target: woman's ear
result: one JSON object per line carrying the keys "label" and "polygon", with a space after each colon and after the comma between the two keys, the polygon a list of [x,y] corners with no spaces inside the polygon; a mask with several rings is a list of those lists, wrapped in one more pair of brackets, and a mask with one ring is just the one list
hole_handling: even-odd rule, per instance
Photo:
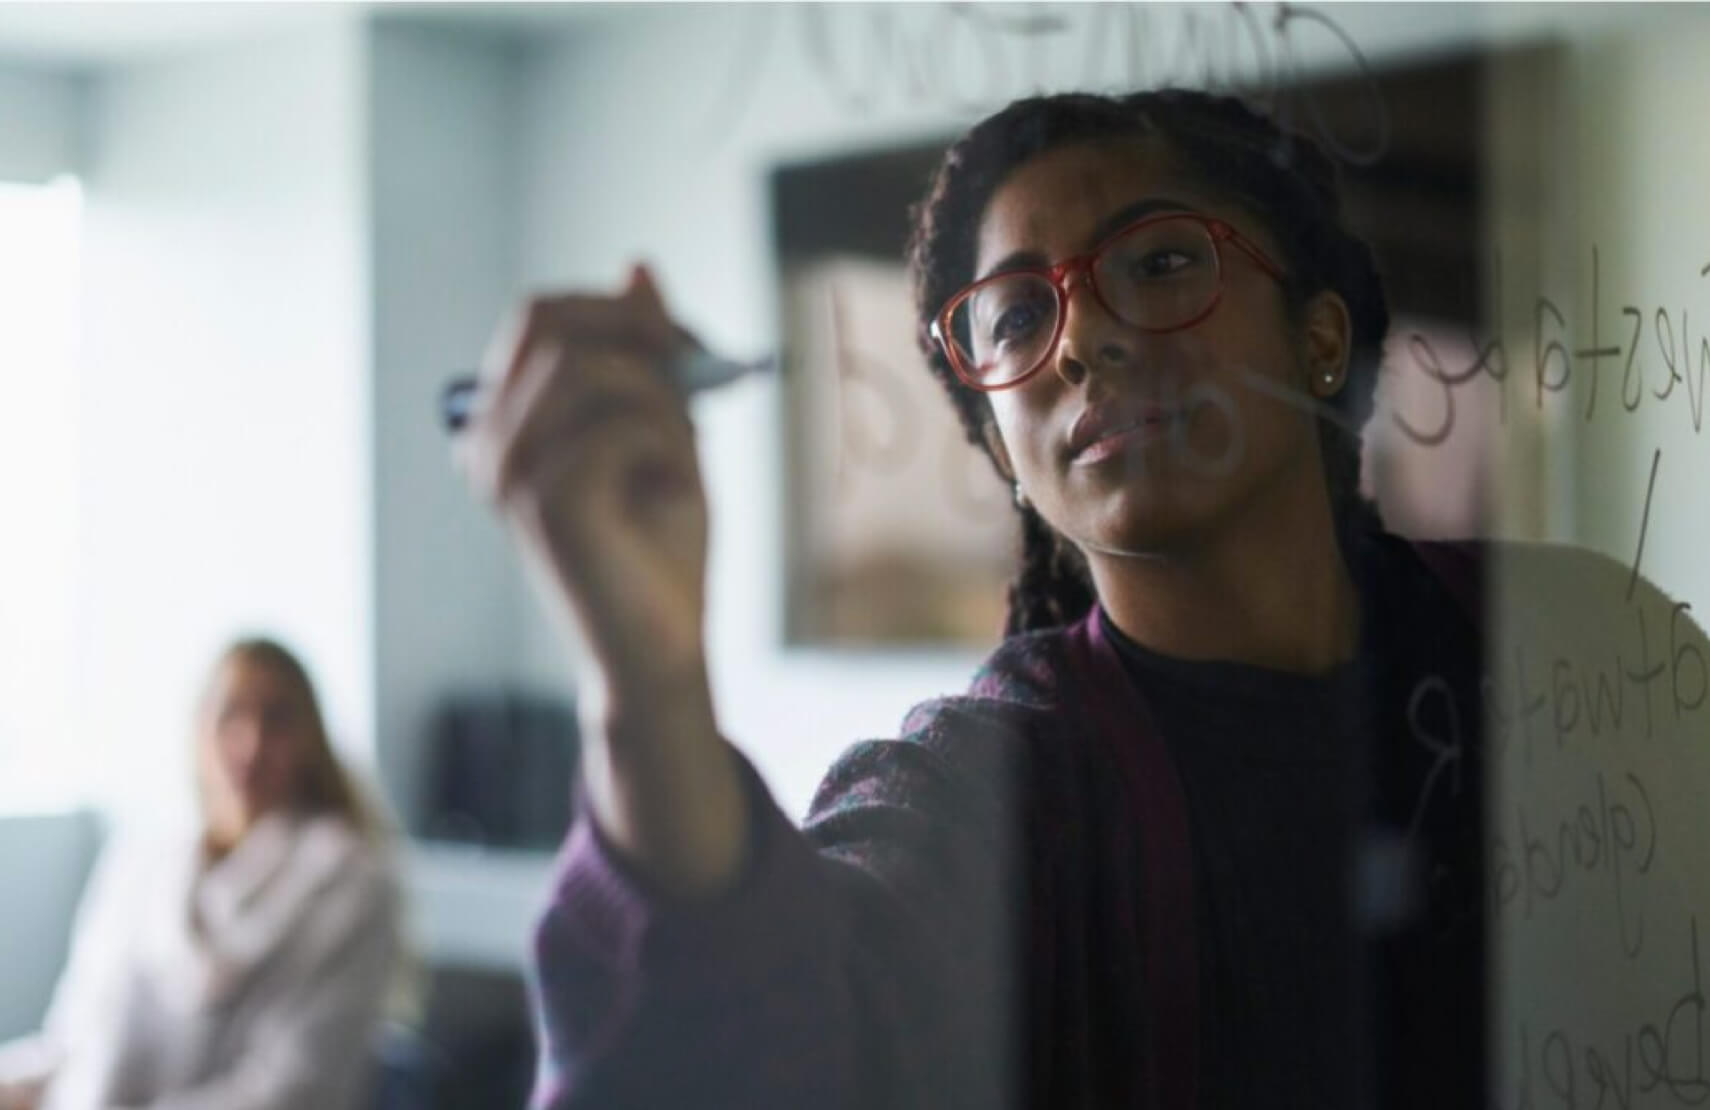
{"label": "woman's ear", "polygon": [[1346,381],[1352,342],[1351,317],[1346,303],[1338,293],[1325,289],[1310,298],[1305,308],[1303,332],[1304,360],[1308,376],[1308,387],[1313,396],[1321,400],[1328,399],[1340,391]]}
{"label": "woman's ear", "polygon": [[993,459],[1005,482],[1013,485],[1016,481],[1014,468],[994,419],[988,415],[981,421],[981,433],[988,451]]}

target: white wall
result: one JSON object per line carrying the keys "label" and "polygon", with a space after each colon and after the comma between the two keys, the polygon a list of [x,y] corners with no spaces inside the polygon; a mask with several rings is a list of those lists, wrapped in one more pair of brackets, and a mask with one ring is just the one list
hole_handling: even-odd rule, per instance
{"label": "white wall", "polygon": [[362,38],[351,25],[118,69],[94,82],[89,118],[83,466],[81,731],[93,741],[110,799],[157,813],[188,796],[188,728],[196,688],[221,641],[247,629],[272,631],[301,648],[317,675],[337,740],[365,763],[373,746],[373,624],[366,228]]}
{"label": "white wall", "polygon": [[78,75],[47,68],[31,68],[9,61],[0,61],[0,181],[39,183],[78,169],[82,145],[83,100],[86,84]]}
{"label": "white wall", "polygon": [[446,691],[518,684],[523,643],[516,627],[523,591],[517,562],[493,516],[473,500],[454,468],[435,402],[447,379],[475,368],[500,316],[516,298],[518,53],[502,40],[382,19],[372,28],[369,112],[373,276],[374,690],[382,767],[404,810],[413,815],[421,798],[431,714]]}

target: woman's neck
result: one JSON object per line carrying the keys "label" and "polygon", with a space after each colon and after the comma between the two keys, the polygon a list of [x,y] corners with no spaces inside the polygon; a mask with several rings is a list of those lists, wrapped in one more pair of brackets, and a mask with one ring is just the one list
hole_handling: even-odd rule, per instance
{"label": "woman's neck", "polygon": [[233,811],[209,816],[205,824],[202,838],[204,851],[210,863],[218,862],[233,852],[260,820],[261,814]]}
{"label": "woman's neck", "polygon": [[1090,555],[1089,563],[1100,602],[1114,623],[1129,638],[1160,654],[1190,660],[1240,662],[1288,672],[1318,674],[1352,658],[1358,646],[1360,623],[1359,595],[1338,543],[1327,498],[1321,488],[1301,506],[1279,499],[1269,500],[1265,511],[1249,513],[1219,531],[1147,556]]}

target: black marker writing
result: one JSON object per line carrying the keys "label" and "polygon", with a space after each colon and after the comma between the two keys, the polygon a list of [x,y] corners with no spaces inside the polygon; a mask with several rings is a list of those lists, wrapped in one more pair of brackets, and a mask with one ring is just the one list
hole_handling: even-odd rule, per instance
{"label": "black marker writing", "polygon": [[1591,384],[1584,418],[1588,421],[1594,416],[1602,357],[1619,357],[1620,347],[1599,347],[1600,314],[1595,310],[1599,303],[1600,262],[1598,248],[1594,245],[1592,251],[1593,260],[1592,273],[1592,297],[1593,311],[1591,315],[1591,346],[1577,350],[1574,355],[1578,358],[1591,358]]}
{"label": "black marker writing", "polygon": [[[1627,357],[1623,368],[1622,395],[1623,407],[1629,412],[1635,412],[1643,401],[1642,384],[1642,377],[1634,374],[1635,367],[1639,365],[1636,361],[1643,325],[1643,314],[1638,308],[1628,305],[1623,307],[1622,314],[1632,318],[1632,330],[1628,342]],[[1629,384],[1634,386],[1629,400]]]}
{"label": "black marker writing", "polygon": [[1653,646],[1645,605],[1628,606],[1632,621],[1631,646],[1624,648],[1611,641],[1608,655],[1600,659],[1560,656],[1547,659],[1541,669],[1524,644],[1516,644],[1502,672],[1485,687],[1493,746],[1504,751],[1518,738],[1525,767],[1533,766],[1536,739],[1542,734],[1554,740],[1553,750],[1563,750],[1575,738],[1619,740],[1629,707],[1628,694],[1635,695],[1643,715],[1643,739],[1655,736],[1657,694],[1663,695],[1676,723],[1704,710],[1710,690],[1710,665],[1690,617],[1687,603],[1670,603],[1666,642]]}
{"label": "black marker writing", "polygon": [[1648,528],[1653,495],[1660,462],[1660,447],[1653,452],[1653,461],[1647,486],[1637,546],[1625,599],[1631,602],[1640,577],[1640,570]]}
{"label": "black marker writing", "polygon": [[1619,783],[1620,793],[1612,796],[1604,775],[1598,774],[1594,779],[1595,797],[1568,803],[1562,814],[1540,823],[1526,805],[1516,805],[1500,833],[1491,839],[1491,882],[1498,913],[1518,911],[1529,921],[1541,906],[1560,899],[1577,873],[1590,881],[1602,871],[1607,877],[1622,952],[1631,959],[1642,951],[1645,935],[1644,900],[1628,890],[1631,882],[1648,877],[1655,863],[1658,847],[1658,824],[1648,788],[1631,772]]}
{"label": "black marker writing", "polygon": [[[1689,635],[1695,629],[1687,615],[1692,607],[1687,603],[1681,602],[1674,605],[1671,613],[1670,624],[1671,666],[1673,703],[1677,719],[1703,706],[1710,687],[1710,667],[1701,648]],[[1686,686],[1682,678],[1687,672],[1687,664],[1691,664],[1697,676],[1697,694],[1689,699],[1682,692]],[[1689,636],[1680,635],[1680,624],[1685,621]]]}
{"label": "black marker writing", "polygon": [[[698,120],[697,138],[731,135],[760,92],[762,78],[781,40],[777,22],[791,16],[813,79],[838,110],[864,117],[888,107],[917,110],[940,108],[963,114],[984,114],[1013,99],[1045,90],[1052,61],[1071,57],[1080,63],[1069,80],[1077,86],[1126,90],[1186,83],[1212,91],[1240,91],[1285,124],[1309,131],[1331,156],[1356,165],[1371,165],[1387,153],[1392,125],[1372,67],[1351,35],[1327,12],[1284,2],[1275,4],[1267,21],[1256,6],[1243,3],[1156,11],[1134,4],[1096,5],[1080,19],[1056,11],[950,3],[917,6],[760,5],[748,12],[719,91],[707,99],[718,112]],[[1358,133],[1344,133],[1328,118],[1310,88],[1301,45],[1309,36],[1325,41],[1339,61],[1325,68],[1354,74],[1361,90]]]}
{"label": "black marker writing", "polygon": [[1518,1030],[1519,1059],[1513,1107],[1518,1110],[1557,1106],[1572,1110],[1635,1106],[1635,1095],[1663,1092],[1679,1106],[1702,1105],[1710,1096],[1705,1053],[1706,1014],[1710,1007],[1705,995],[1695,915],[1688,920],[1688,980],[1664,1015],[1644,1021],[1622,1033],[1613,1050],[1560,1026],[1549,1029],[1539,1041],[1535,1057],[1531,1027],[1523,1023]]}
{"label": "black marker writing", "polygon": [[[1620,311],[1628,323],[1625,345],[1603,343],[1601,261],[1600,248],[1592,246],[1590,343],[1574,344],[1570,338],[1570,320],[1547,294],[1535,297],[1532,316],[1533,357],[1530,389],[1534,406],[1541,410],[1551,396],[1569,392],[1578,377],[1588,379],[1586,401],[1580,415],[1584,423],[1596,419],[1600,377],[1605,359],[1622,358],[1622,410],[1635,414],[1648,396],[1658,403],[1670,403],[1679,387],[1694,435],[1702,432],[1706,397],[1710,397],[1710,335],[1701,336],[1695,349],[1689,327],[1689,310],[1682,308],[1677,317],[1664,305],[1652,309],[1652,339],[1645,343],[1643,309],[1628,303]],[[1508,363],[1505,341],[1497,337],[1475,345],[1475,358],[1462,368],[1447,367],[1429,337],[1415,332],[1406,338],[1407,363],[1401,369],[1425,374],[1441,391],[1440,407],[1427,419],[1396,412],[1391,420],[1410,441],[1422,446],[1439,446],[1449,439],[1456,417],[1455,392],[1484,374],[1498,386],[1499,421],[1506,424]],[[1645,353],[1659,359],[1667,375],[1661,384],[1645,390]],[[1710,278],[1710,265],[1699,274]]]}
{"label": "black marker writing", "polygon": [[[1419,680],[1410,697],[1407,712],[1409,730],[1414,740],[1436,757],[1421,787],[1408,828],[1407,837],[1410,842],[1416,833],[1440,778],[1445,771],[1453,771],[1450,781],[1451,795],[1458,796],[1461,790],[1463,754],[1465,747],[1459,710],[1449,683],[1439,675],[1431,675]],[[1426,712],[1428,703],[1434,700],[1442,707],[1446,736],[1429,727]]]}

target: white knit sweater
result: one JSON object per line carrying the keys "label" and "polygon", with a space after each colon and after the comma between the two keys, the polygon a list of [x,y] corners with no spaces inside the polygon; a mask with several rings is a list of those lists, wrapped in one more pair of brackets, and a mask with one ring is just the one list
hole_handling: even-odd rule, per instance
{"label": "white knit sweater", "polygon": [[40,1037],[0,1049],[0,1081],[49,1078],[40,1110],[356,1110],[367,1092],[372,1035],[382,1011],[398,952],[399,894],[392,862],[340,819],[273,816],[260,821],[226,857],[208,866],[194,843],[116,844],[104,852],[80,909],[72,953]]}

